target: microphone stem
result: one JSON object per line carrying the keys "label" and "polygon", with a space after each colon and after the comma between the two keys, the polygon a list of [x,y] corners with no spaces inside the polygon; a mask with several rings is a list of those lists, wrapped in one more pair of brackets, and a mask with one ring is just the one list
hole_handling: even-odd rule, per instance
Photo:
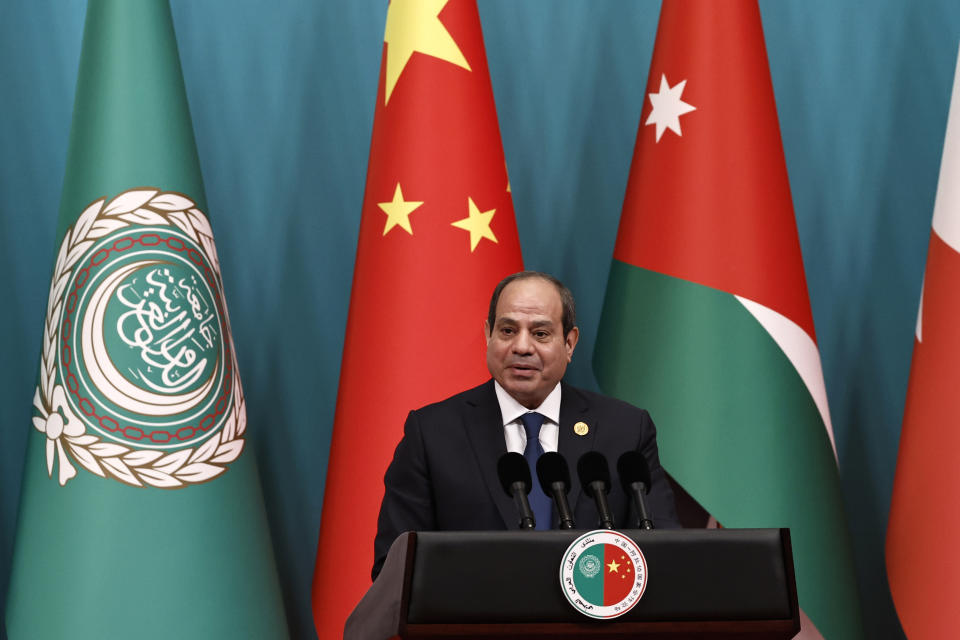
{"label": "microphone stem", "polygon": [[521,529],[527,529],[531,530],[535,529],[535,518],[528,500],[524,483],[520,482],[515,482],[512,486],[512,491],[517,508],[521,516],[519,525]]}
{"label": "microphone stem", "polygon": [[565,487],[563,482],[553,482],[550,486],[551,493],[558,510],[559,520],[559,529],[573,529],[575,525],[566,496]]}
{"label": "microphone stem", "polygon": [[630,484],[629,487],[637,513],[639,522],[639,528],[645,530],[650,530],[654,529],[653,523],[649,516],[646,506],[644,496],[646,492],[646,485],[642,482],[638,481]]}
{"label": "microphone stem", "polygon": [[603,528],[610,529],[614,529],[614,524],[613,519],[606,496],[604,483],[598,480],[590,483],[589,487],[593,495],[597,505],[600,519],[600,524]]}

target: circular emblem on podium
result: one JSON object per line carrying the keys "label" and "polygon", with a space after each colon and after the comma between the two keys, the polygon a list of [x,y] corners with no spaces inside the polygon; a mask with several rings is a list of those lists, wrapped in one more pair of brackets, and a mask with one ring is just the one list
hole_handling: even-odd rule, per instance
{"label": "circular emblem on podium", "polygon": [[33,422],[47,437],[47,465],[50,476],[58,461],[61,486],[76,475],[74,463],[101,477],[111,477],[131,485],[173,489],[210,480],[220,475],[242,450],[245,410],[222,289],[219,265],[208,220],[191,199],[181,194],[146,188],[124,192],[111,200],[101,199],[88,206],[66,233],[54,269]]}
{"label": "circular emblem on podium", "polygon": [[647,566],[645,558],[638,545],[630,538],[611,530],[596,530],[581,535],[567,549],[561,562],[560,573],[561,587],[568,602],[583,615],[596,619],[611,619],[621,616],[634,607],[644,593],[647,585]]}

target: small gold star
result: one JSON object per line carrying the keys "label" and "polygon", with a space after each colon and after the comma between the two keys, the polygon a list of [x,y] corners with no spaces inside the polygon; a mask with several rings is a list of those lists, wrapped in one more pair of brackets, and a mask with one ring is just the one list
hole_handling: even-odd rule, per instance
{"label": "small gold star", "polygon": [[491,222],[496,210],[492,209],[482,213],[470,197],[468,199],[468,217],[451,223],[452,227],[453,226],[470,232],[471,253],[475,250],[481,239],[485,238],[495,243],[498,242],[490,227]]}
{"label": "small gold star", "polygon": [[399,226],[413,236],[412,229],[409,218],[410,214],[422,205],[423,201],[405,201],[401,189],[400,183],[398,182],[395,189],[393,200],[389,202],[377,203],[379,208],[387,215],[387,218],[383,232],[384,237],[394,226]]}
{"label": "small gold star", "polygon": [[618,569],[620,565],[614,560],[610,562],[612,563],[607,564],[608,567],[610,572],[614,572],[619,573]]}

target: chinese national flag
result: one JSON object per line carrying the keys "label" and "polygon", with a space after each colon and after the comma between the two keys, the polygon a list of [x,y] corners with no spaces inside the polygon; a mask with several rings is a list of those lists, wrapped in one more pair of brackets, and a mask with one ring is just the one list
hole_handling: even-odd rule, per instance
{"label": "chinese national flag", "polygon": [[603,606],[612,606],[618,604],[628,596],[634,585],[635,571],[633,564],[622,550],[616,546],[608,544],[604,546],[604,569]]}
{"label": "chinese national flag", "polygon": [[491,292],[499,280],[523,267],[477,7],[474,0],[392,0],[388,9],[372,140],[313,585],[313,611],[319,638],[340,638],[347,616],[369,586],[378,509],[384,492],[383,475],[400,438],[407,411],[477,385],[487,379],[483,325]]}
{"label": "chinese national flag", "polygon": [[960,534],[960,510],[956,509],[960,491],[960,431],[957,427],[960,417],[960,333],[956,324],[960,311],[960,127],[960,57],[958,60],[934,209],[932,227],[897,462],[886,541],[886,564],[891,594],[904,631],[909,638],[922,640],[955,637],[960,623],[960,552],[956,543]]}

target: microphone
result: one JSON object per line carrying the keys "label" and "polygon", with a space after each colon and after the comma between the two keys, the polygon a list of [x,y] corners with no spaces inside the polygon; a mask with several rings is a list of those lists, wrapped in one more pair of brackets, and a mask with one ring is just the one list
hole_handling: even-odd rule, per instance
{"label": "microphone", "polygon": [[577,470],[581,485],[590,493],[595,500],[599,515],[600,524],[603,528],[610,529],[614,527],[613,518],[606,497],[610,490],[610,476],[608,464],[602,453],[592,451],[584,454],[577,463]]}
{"label": "microphone", "polygon": [[533,530],[536,525],[535,518],[526,495],[531,491],[532,481],[529,466],[523,455],[515,452],[508,452],[501,456],[498,461],[497,468],[499,479],[505,492],[514,499],[516,505],[520,515],[519,528]]}
{"label": "microphone", "polygon": [[570,475],[568,466],[562,455],[556,452],[545,452],[539,458],[536,465],[537,475],[541,486],[545,493],[551,494],[555,503],[559,517],[559,529],[573,529],[575,525],[567,498],[570,488]]}
{"label": "microphone", "polygon": [[654,524],[648,513],[645,502],[644,495],[650,492],[651,476],[648,464],[644,455],[637,451],[628,451],[620,456],[617,465],[620,480],[625,492],[631,495],[639,521],[639,528],[646,530],[654,530]]}

